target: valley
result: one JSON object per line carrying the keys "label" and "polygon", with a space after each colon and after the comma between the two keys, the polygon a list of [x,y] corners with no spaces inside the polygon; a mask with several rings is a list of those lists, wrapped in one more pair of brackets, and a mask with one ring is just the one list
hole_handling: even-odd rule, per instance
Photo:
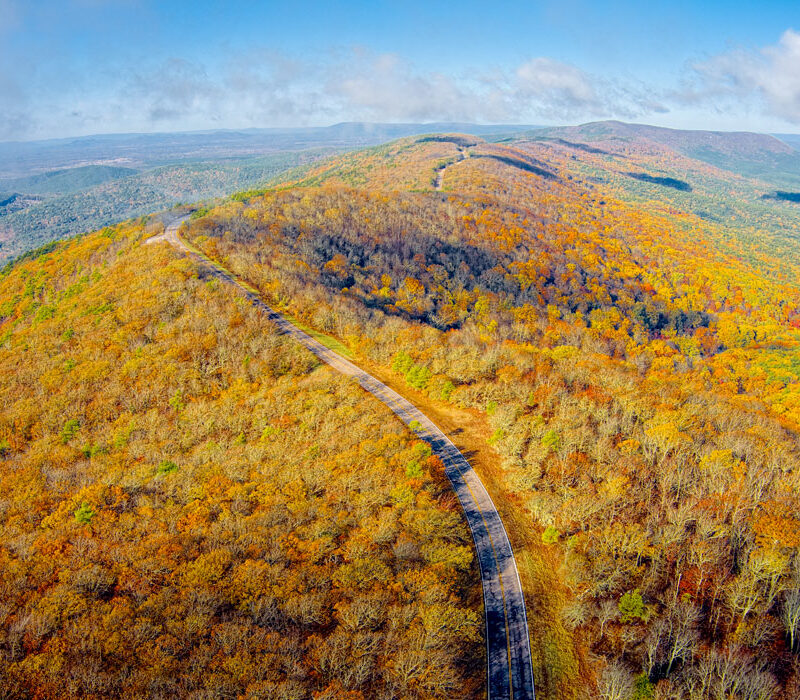
{"label": "valley", "polygon": [[0,263],[58,239],[85,232],[185,202],[212,200],[268,182],[282,173],[327,156],[406,135],[461,128],[472,132],[489,134],[532,127],[464,124],[392,124],[344,123],[329,127],[309,128],[229,130],[158,134],[111,134],[82,138],[0,143]]}

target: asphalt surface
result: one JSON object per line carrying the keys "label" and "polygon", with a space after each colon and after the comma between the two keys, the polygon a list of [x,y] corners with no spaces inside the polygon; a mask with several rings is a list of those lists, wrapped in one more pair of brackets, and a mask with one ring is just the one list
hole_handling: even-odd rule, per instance
{"label": "asphalt surface", "polygon": [[213,276],[234,286],[282,332],[297,341],[321,360],[341,373],[356,380],[363,388],[385,404],[422,439],[429,443],[433,451],[442,460],[448,477],[464,511],[475,545],[481,573],[486,623],[488,696],[491,700],[531,700],[535,697],[529,637],[524,598],[512,548],[498,512],[483,484],[466,459],[442,431],[414,405],[396,392],[340,355],[325,346],[298,328],[263,302],[257,294],[249,290],[229,272],[192,251],[177,233],[187,216],[176,219],[168,225],[164,233],[149,239],[148,243],[166,241],[193,258]]}

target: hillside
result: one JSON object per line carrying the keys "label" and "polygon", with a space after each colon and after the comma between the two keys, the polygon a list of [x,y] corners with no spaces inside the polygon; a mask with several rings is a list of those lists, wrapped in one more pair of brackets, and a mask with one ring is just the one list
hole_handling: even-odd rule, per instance
{"label": "hillside", "polygon": [[800,150],[800,134],[776,134],[776,136],[786,143],[793,147],[796,150]]}
{"label": "hillside", "polygon": [[686,131],[612,121],[592,123],[574,127],[564,127],[538,130],[531,135],[541,138],[574,141],[603,146],[612,151],[621,146],[659,144],[689,158],[747,177],[754,177],[780,186],[800,188],[800,152],[789,144],[771,135],[742,132]]}
{"label": "hillside", "polygon": [[[467,457],[497,506],[517,559],[527,607],[537,697],[796,699],[800,686],[800,519],[798,435],[800,431],[800,211],[792,201],[765,200],[772,185],[687,156],[677,140],[558,137],[535,132],[497,143],[469,134],[416,136],[300,166],[195,214],[182,233],[188,242],[260,293],[266,302],[340,350],[435,419]],[[2,682],[11,694],[56,697],[62,683],[81,696],[221,694],[272,697],[480,697],[484,686],[477,564],[462,513],[430,448],[354,385],[336,377],[193,263],[162,245],[140,245],[161,227],[155,220],[116,227],[56,245],[7,267],[0,279],[0,350],[3,372],[1,553],[13,575],[3,593]]]}
{"label": "hillside", "polygon": [[[663,144],[639,139],[623,141],[585,143],[563,139],[529,139],[518,138],[519,147],[526,150],[541,149],[558,153],[569,160],[571,170],[586,183],[645,212],[654,212],[671,219],[671,226],[685,229],[696,228],[718,248],[769,275],[777,275],[779,279],[792,279],[796,272],[797,235],[800,228],[800,208],[794,205],[792,191],[755,177],[743,176],[689,157]],[[735,140],[728,147],[734,148]]]}
{"label": "hillside", "polygon": [[430,449],[360,389],[321,366],[313,355],[276,332],[252,307],[213,279],[199,279],[196,266],[164,246],[141,246],[144,236],[161,230],[156,222],[104,229],[17,264],[0,276],[0,560],[4,574],[0,594],[0,692],[5,697],[64,698],[235,696],[274,698],[408,697],[413,698],[479,697],[483,682],[481,606],[475,590],[478,573],[463,517]]}
{"label": "hillside", "polygon": [[13,190],[33,194],[65,194],[78,191],[110,181],[134,175],[137,171],[131,168],[97,165],[88,165],[73,168],[49,171],[35,175],[14,179],[0,180],[0,187],[6,190]]}
{"label": "hillside", "polygon": [[340,151],[382,142],[402,136],[459,129],[482,134],[526,130],[531,126],[455,124],[440,123],[422,124],[409,123],[389,124],[354,122],[314,128],[228,130],[154,134],[110,134],[42,141],[0,143],[0,192],[7,193],[0,196],[0,262],[53,241],[185,202],[211,199],[264,184],[283,171]]}
{"label": "hillside", "polygon": [[28,195],[17,192],[0,192],[0,216],[15,212],[20,211],[41,201],[42,197],[34,195]]}
{"label": "hillside", "polygon": [[[793,360],[800,345],[797,237],[769,216],[798,227],[794,205],[777,202],[766,218],[750,205],[765,185],[682,155],[662,144],[628,144],[613,153],[599,146],[521,138],[507,146],[460,136],[404,140],[311,166],[270,191],[245,193],[194,221],[189,234],[197,245],[308,325],[336,336],[354,352],[442,410],[476,410],[489,424],[481,439],[500,455],[476,465],[516,526],[511,541],[525,563],[523,581],[531,611],[537,692],[544,697],[579,697],[581,688],[637,687],[640,693],[694,693],[693,697],[792,698],[798,690],[796,592],[800,582],[797,430],[800,426],[800,371]],[[745,221],[723,210],[719,221],[695,213],[699,200],[712,204],[723,186],[746,193]],[[546,562],[554,560],[559,581],[548,577]]]}
{"label": "hillside", "polygon": [[571,127],[558,127],[539,130],[535,134],[550,137],[571,137],[576,140],[615,141],[629,142],[641,139],[660,143],[688,156],[707,151],[720,153],[741,159],[756,160],[771,155],[792,155],[792,149],[785,143],[771,135],[748,132],[729,132],[681,130],[615,121],[602,121]]}
{"label": "hillside", "polygon": [[201,161],[262,156],[278,152],[322,148],[343,149],[380,144],[389,140],[417,134],[460,131],[479,135],[515,132],[535,128],[529,125],[488,125],[453,123],[394,123],[345,122],[324,127],[275,128],[161,133],[102,134],[72,138],[19,142],[0,142],[0,180],[89,164],[123,165],[138,169],[146,169],[184,161]]}

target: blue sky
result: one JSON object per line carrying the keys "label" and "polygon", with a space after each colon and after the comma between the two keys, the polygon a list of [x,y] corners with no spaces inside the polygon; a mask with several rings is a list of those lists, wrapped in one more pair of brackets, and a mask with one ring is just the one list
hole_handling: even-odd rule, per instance
{"label": "blue sky", "polygon": [[686,128],[735,129],[800,132],[800,6],[794,2],[588,2],[584,0],[466,2],[347,2],[303,0],[293,2],[141,0],[0,0],[0,140],[43,138],[111,132],[331,124],[342,120],[401,121],[449,120],[500,123],[561,124],[612,118]]}

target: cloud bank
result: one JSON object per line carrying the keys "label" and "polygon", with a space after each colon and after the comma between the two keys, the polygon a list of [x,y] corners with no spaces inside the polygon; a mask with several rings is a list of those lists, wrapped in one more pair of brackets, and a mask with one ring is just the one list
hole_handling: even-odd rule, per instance
{"label": "cloud bank", "polygon": [[93,133],[111,128],[121,131],[310,125],[342,121],[440,121],[513,122],[571,121],[616,117],[634,118],[660,109],[642,92],[587,73],[573,65],[542,57],[532,59],[511,70],[466,77],[421,70],[401,56],[355,48],[319,57],[317,61],[302,61],[270,51],[252,52],[229,57],[224,65],[208,65],[176,57],[148,66],[106,75],[95,75],[74,87],[61,103],[54,96],[46,107],[11,76],[0,80],[0,97],[4,105],[15,105],[18,109],[0,109],[0,140],[51,135],[56,130],[69,134]]}
{"label": "cloud bank", "polygon": [[[460,75],[421,68],[398,54],[376,52],[360,47],[331,51],[302,59],[268,50],[232,52],[218,65],[179,57],[104,68],[81,74],[61,91],[52,88],[56,76],[37,65],[22,68],[0,49],[0,140],[52,137],[114,131],[140,131],[316,125],[342,121],[463,121],[501,123],[572,123],[611,118],[643,121],[672,111],[691,109],[704,113],[743,114],[757,112],[788,124],[800,124],[800,32],[788,29],[775,45],[754,49],[738,48],[686,66],[679,86],[670,89],[589,73],[579,66],[544,56],[533,57],[511,68],[473,69]],[[15,0],[0,0],[0,13],[11,26],[17,17]],[[93,3],[111,0],[70,0]]]}
{"label": "cloud bank", "polygon": [[686,102],[738,104],[747,103],[755,97],[761,112],[800,125],[800,32],[790,29],[781,36],[778,44],[755,50],[739,48],[692,65],[694,79],[679,97]]}
{"label": "cloud bank", "polygon": [[327,57],[315,63],[298,61],[279,54],[267,52],[238,56],[213,73],[205,66],[173,58],[152,69],[131,75],[118,93],[120,101],[133,94],[147,123],[171,125],[197,120],[217,124],[290,126],[350,120],[379,121],[457,121],[498,122],[587,119],[620,116],[632,117],[652,112],[653,104],[642,94],[588,74],[574,66],[545,58],[532,59],[509,72],[496,72],[490,76],[462,77],[420,70],[399,55],[356,48]]}

